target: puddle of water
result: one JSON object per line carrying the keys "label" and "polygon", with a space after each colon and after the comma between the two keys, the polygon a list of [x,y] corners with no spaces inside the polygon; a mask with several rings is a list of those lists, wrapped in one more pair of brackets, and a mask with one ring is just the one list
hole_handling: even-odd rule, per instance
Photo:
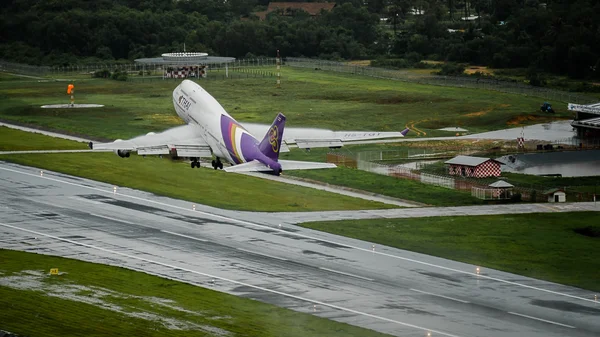
{"label": "puddle of water", "polygon": [[[496,159],[506,164],[502,166],[502,171],[535,175],[550,174],[560,174],[564,177],[594,176],[600,175],[600,150],[590,150],[588,151],[573,151],[519,154],[508,156],[504,156]],[[514,163],[509,157],[515,158]]]}

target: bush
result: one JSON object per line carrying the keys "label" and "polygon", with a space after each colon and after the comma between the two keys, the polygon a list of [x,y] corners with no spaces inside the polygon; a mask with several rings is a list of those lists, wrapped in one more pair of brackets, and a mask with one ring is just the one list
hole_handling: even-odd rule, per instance
{"label": "bush", "polygon": [[115,70],[111,77],[113,80],[122,81],[127,81],[127,73],[117,69],[118,70]]}
{"label": "bush", "polygon": [[409,67],[409,63],[407,60],[403,59],[388,59],[380,58],[375,60],[371,61],[371,66],[375,67],[394,68],[398,69],[399,68],[407,68]]}
{"label": "bush", "polygon": [[[520,193],[516,193],[512,195],[510,199],[512,203],[513,202],[521,202],[522,200],[522,195]],[[535,194],[535,191],[534,192]]]}
{"label": "bush", "polygon": [[530,67],[527,72],[526,77],[527,80],[529,81],[530,85],[535,86],[542,87],[546,85],[547,83],[545,76],[542,71],[533,67]]}
{"label": "bush", "polygon": [[111,75],[110,71],[106,69],[102,69],[104,70],[101,70],[94,72],[93,77],[96,78],[109,78]]}
{"label": "bush", "polygon": [[442,65],[441,69],[438,73],[439,75],[454,76],[463,75],[465,70],[465,65],[456,63],[449,62]]}

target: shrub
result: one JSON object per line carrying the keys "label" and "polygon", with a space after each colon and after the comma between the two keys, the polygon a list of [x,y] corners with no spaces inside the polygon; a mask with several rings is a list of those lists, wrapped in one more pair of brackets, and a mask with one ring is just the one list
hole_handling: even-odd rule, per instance
{"label": "shrub", "polygon": [[93,77],[96,78],[109,78],[111,75],[110,71],[106,69],[102,69],[104,70],[101,70],[94,72]]}
{"label": "shrub", "polygon": [[122,81],[127,81],[127,73],[117,69],[117,70],[114,71],[111,77],[113,80]]}
{"label": "shrub", "polygon": [[441,69],[438,73],[439,75],[456,76],[464,74],[465,68],[466,67],[462,64],[455,63],[451,62],[450,62],[443,64]]}

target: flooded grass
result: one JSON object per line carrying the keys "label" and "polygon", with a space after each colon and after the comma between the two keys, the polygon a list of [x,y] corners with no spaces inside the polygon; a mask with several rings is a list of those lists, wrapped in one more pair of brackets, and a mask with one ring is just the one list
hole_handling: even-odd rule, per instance
{"label": "flooded grass", "polygon": [[[287,336],[292,337],[319,336],[382,337],[387,335],[303,313],[277,307],[272,305],[211,290],[202,287],[166,279],[127,269],[37,254],[0,249],[0,308],[0,320],[3,329],[21,336],[134,336],[221,336],[225,337],[232,336]],[[61,275],[49,275],[49,268],[58,268]]]}

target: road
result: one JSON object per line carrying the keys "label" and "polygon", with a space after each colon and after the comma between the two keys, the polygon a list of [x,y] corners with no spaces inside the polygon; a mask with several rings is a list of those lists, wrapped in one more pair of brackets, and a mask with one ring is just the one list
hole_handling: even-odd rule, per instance
{"label": "road", "polygon": [[[285,213],[270,214],[222,210],[173,199],[156,196],[148,193],[70,176],[17,165],[0,162],[0,247],[60,256],[125,267],[289,308],[399,336],[464,336],[598,336],[600,332],[600,303],[594,301],[594,294],[587,291],[493,270],[481,269],[478,275],[475,266],[391,248],[289,225]],[[408,213],[418,209],[404,209]]]}

